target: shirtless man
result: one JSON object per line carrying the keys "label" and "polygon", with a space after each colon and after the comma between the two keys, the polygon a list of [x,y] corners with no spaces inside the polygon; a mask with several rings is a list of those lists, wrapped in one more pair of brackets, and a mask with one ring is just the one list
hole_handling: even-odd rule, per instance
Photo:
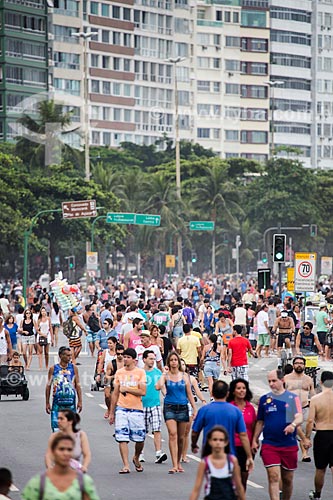
{"label": "shirtless man", "polygon": [[309,499],[320,499],[322,489],[324,485],[325,474],[327,466],[329,466],[333,475],[333,414],[332,410],[333,404],[333,373],[329,371],[323,371],[321,374],[321,380],[322,392],[311,399],[308,421],[306,427],[306,437],[311,438],[314,423],[316,426],[316,433],[313,442],[313,452],[315,465],[316,469],[314,481],[314,485],[315,489],[309,493]]}
{"label": "shirtless man", "polygon": [[278,337],[277,344],[278,352],[280,353],[284,343],[287,349],[291,349],[291,343],[292,335],[295,330],[294,322],[292,318],[288,316],[288,312],[285,310],[283,310],[280,317],[277,318],[275,322],[273,327],[272,334],[278,333]]}
{"label": "shirtless man", "polygon": [[315,394],[313,382],[312,378],[304,373],[305,369],[305,359],[300,356],[296,356],[293,360],[293,372],[284,376],[285,386],[286,389],[298,395],[302,405],[303,421],[302,427],[298,429],[298,434],[301,439],[300,446],[302,453],[302,462],[311,462],[311,458],[308,454],[308,450],[310,443],[306,440],[304,435],[305,431],[305,425],[308,418],[309,408],[309,401]]}

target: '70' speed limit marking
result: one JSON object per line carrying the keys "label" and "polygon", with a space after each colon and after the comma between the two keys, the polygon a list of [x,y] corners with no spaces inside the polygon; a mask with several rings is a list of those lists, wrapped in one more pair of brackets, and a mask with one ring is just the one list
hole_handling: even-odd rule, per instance
{"label": "'70' speed limit marking", "polygon": [[313,270],[311,262],[307,261],[303,261],[299,264],[298,268],[298,272],[301,278],[306,278],[310,276],[311,276]]}

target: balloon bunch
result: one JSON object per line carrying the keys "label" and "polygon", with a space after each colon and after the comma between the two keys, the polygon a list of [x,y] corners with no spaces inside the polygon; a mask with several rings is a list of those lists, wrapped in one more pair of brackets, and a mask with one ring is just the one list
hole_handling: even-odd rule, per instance
{"label": "balloon bunch", "polygon": [[79,289],[77,285],[69,285],[66,279],[57,278],[49,284],[61,308],[65,311],[70,309],[77,310],[79,309],[80,303],[77,295],[79,294]]}

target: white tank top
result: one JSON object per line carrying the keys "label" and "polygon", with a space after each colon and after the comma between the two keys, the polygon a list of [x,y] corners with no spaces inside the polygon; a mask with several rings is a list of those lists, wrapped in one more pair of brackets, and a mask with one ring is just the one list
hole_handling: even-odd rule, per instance
{"label": "white tank top", "polygon": [[114,355],[110,355],[109,350],[105,351],[104,367],[104,371],[106,374],[106,370],[109,363],[113,361],[112,360],[116,358],[116,356]]}
{"label": "white tank top", "polygon": [[42,334],[42,335],[47,336],[49,332],[49,322],[48,320],[43,322],[41,321],[39,324],[39,328]]}

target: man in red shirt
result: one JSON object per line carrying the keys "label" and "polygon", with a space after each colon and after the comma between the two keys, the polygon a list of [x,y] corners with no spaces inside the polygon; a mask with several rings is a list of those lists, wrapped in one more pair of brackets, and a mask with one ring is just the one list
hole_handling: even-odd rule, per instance
{"label": "man in red shirt", "polygon": [[242,337],[242,332],[243,328],[239,325],[234,325],[233,330],[234,338],[229,341],[228,348],[228,357],[227,364],[229,367],[229,371],[231,374],[232,380],[239,378],[244,379],[248,381],[248,358],[247,353],[250,352],[252,356],[257,357],[255,353],[252,349],[252,346],[247,338]]}

